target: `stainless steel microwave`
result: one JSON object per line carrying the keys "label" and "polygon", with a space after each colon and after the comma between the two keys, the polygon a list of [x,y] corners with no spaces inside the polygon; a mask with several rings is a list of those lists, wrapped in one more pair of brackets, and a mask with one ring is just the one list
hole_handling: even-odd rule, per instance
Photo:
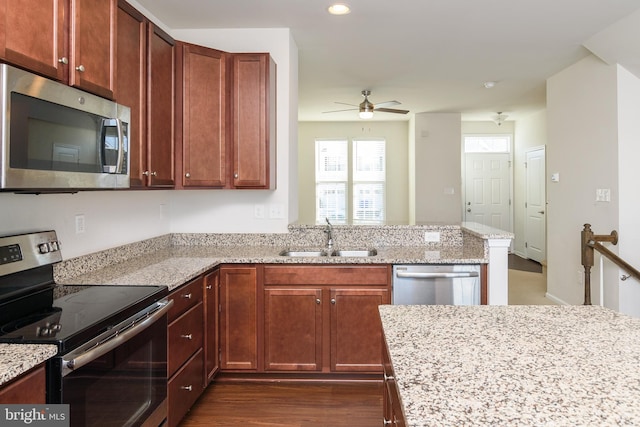
{"label": "stainless steel microwave", "polygon": [[1,89],[0,100],[1,106],[0,130],[1,134],[0,167],[0,190],[22,192],[71,191],[95,189],[129,188],[129,150],[128,137],[130,117],[130,108],[62,84],[1,63],[0,67]]}

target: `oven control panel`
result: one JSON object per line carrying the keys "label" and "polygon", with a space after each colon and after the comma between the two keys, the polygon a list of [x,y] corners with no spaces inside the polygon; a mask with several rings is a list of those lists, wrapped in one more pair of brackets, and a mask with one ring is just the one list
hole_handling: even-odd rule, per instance
{"label": "oven control panel", "polygon": [[2,276],[44,265],[53,264],[62,261],[60,249],[60,244],[54,231],[39,232],[0,237],[0,276]]}
{"label": "oven control panel", "polygon": [[8,245],[0,247],[0,265],[23,260],[22,259],[22,254],[20,248],[20,246],[16,244],[11,244],[13,245]]}

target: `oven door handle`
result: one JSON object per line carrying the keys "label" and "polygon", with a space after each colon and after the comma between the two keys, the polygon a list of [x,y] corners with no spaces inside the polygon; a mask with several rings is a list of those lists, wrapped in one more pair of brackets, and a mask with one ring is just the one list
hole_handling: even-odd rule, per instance
{"label": "oven door handle", "polygon": [[127,329],[120,333],[117,333],[107,340],[87,350],[76,355],[73,351],[67,355],[67,358],[63,358],[62,363],[62,376],[64,377],[71,372],[84,366],[129,340],[137,335],[146,329],[167,313],[173,303],[173,300],[158,303],[162,306],[142,321]]}
{"label": "oven door handle", "polygon": [[405,272],[397,271],[396,276],[400,278],[432,279],[433,278],[459,278],[478,277],[480,273],[476,272],[452,272],[448,273],[438,272]]}

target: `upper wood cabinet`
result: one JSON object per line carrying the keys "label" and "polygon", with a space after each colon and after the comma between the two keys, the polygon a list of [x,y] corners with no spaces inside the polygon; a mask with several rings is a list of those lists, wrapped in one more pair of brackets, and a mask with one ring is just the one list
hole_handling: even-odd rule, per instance
{"label": "upper wood cabinet", "polygon": [[145,187],[146,180],[143,174],[146,170],[147,147],[146,128],[146,36],[147,20],[141,13],[124,1],[120,0],[118,4],[117,53],[116,88],[115,98],[118,103],[128,106],[131,110],[129,127],[130,173],[130,184],[131,188]]}
{"label": "upper wood cabinet", "polygon": [[117,0],[71,0],[70,45],[69,72],[69,84],[107,98],[113,99],[115,83],[115,53]]}
{"label": "upper wood cabinet", "polygon": [[233,188],[251,188],[274,189],[276,185],[276,137],[275,133],[276,99],[275,91],[276,87],[276,68],[275,63],[267,53],[241,53],[232,55],[232,113],[231,126],[233,153],[231,160],[233,175]]}
{"label": "upper wood cabinet", "polygon": [[147,159],[146,170],[142,172],[147,180],[147,186],[159,188],[170,188],[174,186],[174,141],[175,107],[175,41],[157,26],[150,22],[148,25],[147,40],[148,45],[147,50]]}
{"label": "upper wood cabinet", "polygon": [[3,0],[0,4],[0,55],[6,62],[63,82],[106,98],[113,99],[115,83],[116,0]]}
{"label": "upper wood cabinet", "polygon": [[228,53],[186,43],[178,42],[176,68],[177,91],[176,96],[178,117],[176,129],[176,145],[177,149],[176,168],[177,172],[176,183],[178,187],[199,187],[222,188],[228,185],[229,181],[226,163],[227,159],[228,77]]}
{"label": "upper wood cabinet", "polygon": [[57,80],[66,82],[68,57],[65,19],[68,13],[68,0],[1,0],[0,5],[0,57],[8,63],[25,68],[37,73]]}

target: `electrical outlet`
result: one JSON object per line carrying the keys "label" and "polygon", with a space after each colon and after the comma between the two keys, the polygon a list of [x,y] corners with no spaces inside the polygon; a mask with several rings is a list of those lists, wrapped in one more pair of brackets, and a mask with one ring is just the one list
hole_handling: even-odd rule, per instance
{"label": "electrical outlet", "polygon": [[427,231],[424,236],[425,238],[425,242],[430,243],[436,243],[440,242],[440,232],[434,231]]}
{"label": "electrical outlet", "polygon": [[85,218],[84,214],[79,214],[75,216],[75,228],[76,234],[81,234],[85,232]]}
{"label": "electrical outlet", "polygon": [[284,218],[284,205],[282,204],[271,204],[269,207],[269,218],[274,219],[280,219]]}
{"label": "electrical outlet", "polygon": [[261,219],[265,218],[265,206],[262,204],[258,204],[254,205],[254,217],[260,219]]}

